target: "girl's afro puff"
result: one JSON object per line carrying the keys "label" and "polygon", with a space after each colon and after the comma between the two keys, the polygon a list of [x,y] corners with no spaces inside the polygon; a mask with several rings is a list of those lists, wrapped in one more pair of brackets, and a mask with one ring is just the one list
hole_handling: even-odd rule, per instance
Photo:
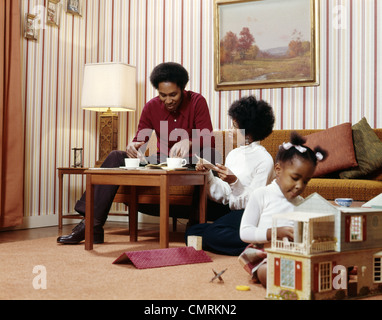
{"label": "girl's afro puff", "polygon": [[[326,150],[317,145],[313,150],[305,145],[307,139],[296,132],[294,130],[291,134],[290,142],[293,147],[285,149],[285,144],[281,145],[278,153],[276,157],[276,164],[277,162],[281,163],[290,162],[296,157],[299,157],[305,160],[309,161],[316,167],[318,161],[322,161],[327,158],[328,154]],[[306,150],[301,153],[301,147]]]}

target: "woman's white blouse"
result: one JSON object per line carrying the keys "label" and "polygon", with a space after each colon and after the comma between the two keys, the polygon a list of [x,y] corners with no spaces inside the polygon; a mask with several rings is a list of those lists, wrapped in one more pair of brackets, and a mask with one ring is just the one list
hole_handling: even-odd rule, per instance
{"label": "woman's white blouse", "polygon": [[273,159],[266,149],[257,142],[254,142],[247,146],[241,146],[233,150],[227,155],[225,165],[228,168],[235,174],[238,179],[231,185],[210,173],[208,177],[208,185],[207,192],[210,199],[223,204],[229,204],[230,210],[237,210],[244,209],[248,201],[249,196],[256,188],[268,185],[274,178],[274,164]]}

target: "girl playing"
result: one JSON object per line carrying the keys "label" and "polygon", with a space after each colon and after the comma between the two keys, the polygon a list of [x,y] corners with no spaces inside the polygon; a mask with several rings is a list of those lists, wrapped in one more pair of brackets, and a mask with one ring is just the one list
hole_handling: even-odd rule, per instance
{"label": "girl playing", "polygon": [[[281,146],[276,158],[275,170],[276,178],[270,185],[256,189],[251,195],[243,215],[240,227],[240,236],[242,241],[253,244],[246,248],[239,258],[245,269],[256,278],[266,287],[266,254],[262,249],[265,244],[271,241],[272,216],[281,213],[289,213],[293,211],[295,206],[303,200],[301,195],[314,173],[318,161],[322,161],[327,156],[327,152],[318,147],[313,150],[304,145],[306,139],[294,132],[291,135],[291,142],[285,143]],[[293,225],[279,225],[277,229],[277,239],[287,238],[293,240]]]}

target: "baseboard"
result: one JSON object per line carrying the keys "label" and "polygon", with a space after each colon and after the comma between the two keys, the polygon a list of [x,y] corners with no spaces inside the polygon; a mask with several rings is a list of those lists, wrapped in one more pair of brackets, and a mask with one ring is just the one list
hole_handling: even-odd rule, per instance
{"label": "baseboard", "polygon": [[[48,216],[40,216],[24,217],[21,225],[14,227],[1,229],[0,231],[5,231],[20,230],[40,228],[51,227],[58,226],[58,215],[50,215]],[[159,217],[151,216],[139,213],[138,218],[138,223],[159,224]],[[113,216],[109,215],[107,221],[114,222],[124,222],[128,223],[128,216]],[[79,223],[79,219],[63,219],[63,225],[75,224]]]}
{"label": "baseboard", "polygon": [[[58,216],[56,215],[53,215],[49,216],[40,216],[24,217],[21,225],[14,227],[2,229],[1,231],[22,230],[27,229],[42,228],[47,227],[58,226]],[[65,224],[67,224],[72,223],[76,221],[78,222],[79,221],[74,219],[70,221],[68,220],[64,220]]]}
{"label": "baseboard", "polygon": [[[40,216],[24,217],[21,225],[15,227],[0,229],[0,231],[5,231],[20,230],[40,228],[51,227],[58,227],[58,215],[50,215],[48,216]],[[140,213],[138,213],[138,223],[156,224],[160,225],[160,221],[159,217]],[[107,221],[112,222],[123,222],[128,223],[128,216],[115,216],[109,215]],[[63,225],[79,224],[79,219],[63,219]],[[187,219],[178,219],[178,223],[185,224],[187,223]],[[172,219],[170,218],[169,224],[172,225]]]}

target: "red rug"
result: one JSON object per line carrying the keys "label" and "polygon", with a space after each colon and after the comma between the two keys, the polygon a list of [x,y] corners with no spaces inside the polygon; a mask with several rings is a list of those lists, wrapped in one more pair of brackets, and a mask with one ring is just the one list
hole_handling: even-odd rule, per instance
{"label": "red rug", "polygon": [[129,263],[129,262],[133,263],[136,268],[141,269],[157,268],[164,267],[181,265],[203,263],[212,262],[211,258],[202,250],[198,251],[191,247],[183,247],[179,248],[173,248],[150,250],[125,252],[116,259],[113,264]]}

